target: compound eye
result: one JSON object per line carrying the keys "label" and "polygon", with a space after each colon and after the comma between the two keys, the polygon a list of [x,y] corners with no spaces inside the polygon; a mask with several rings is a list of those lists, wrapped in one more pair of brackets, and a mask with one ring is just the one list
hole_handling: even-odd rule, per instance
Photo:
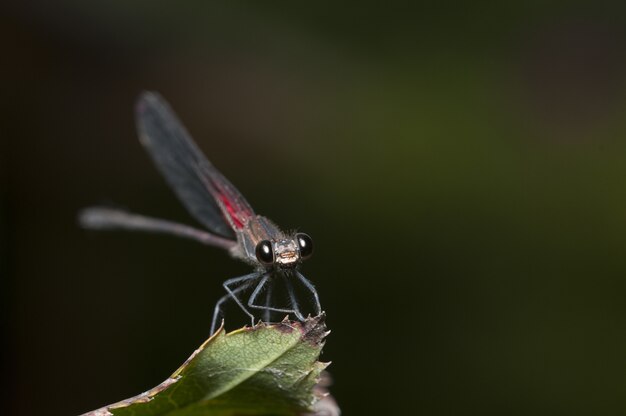
{"label": "compound eye", "polygon": [[257,245],[255,251],[256,257],[258,261],[264,265],[272,265],[274,261],[274,254],[272,244],[269,240],[261,240]]}
{"label": "compound eye", "polygon": [[299,249],[301,258],[306,259],[310,257],[313,253],[313,244],[312,240],[310,236],[304,233],[299,233],[295,235]]}

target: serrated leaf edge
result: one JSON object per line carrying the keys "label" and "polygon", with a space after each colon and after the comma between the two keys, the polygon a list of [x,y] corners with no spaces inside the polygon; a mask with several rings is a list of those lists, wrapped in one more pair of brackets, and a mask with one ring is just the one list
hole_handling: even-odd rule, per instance
{"label": "serrated leaf edge", "polygon": [[[109,411],[126,407],[135,404],[146,403],[152,400],[158,394],[164,391],[173,385],[183,377],[181,374],[183,370],[187,368],[191,361],[211,343],[221,336],[232,336],[243,332],[254,331],[260,329],[275,329],[281,331],[287,327],[290,331],[297,330],[301,331],[301,336],[281,354],[269,361],[268,365],[278,359],[298,344],[303,339],[310,341],[307,337],[313,330],[318,328],[320,324],[324,323],[325,314],[323,313],[315,317],[308,317],[304,325],[299,322],[292,322],[286,317],[281,322],[269,325],[262,321],[251,327],[247,326],[234,330],[228,333],[225,332],[223,320],[218,330],[200,345],[171,376],[163,382],[151,389],[132,397],[104,407],[85,413],[79,416],[115,416]],[[305,381],[311,373],[315,372],[315,382],[319,382],[319,375],[331,362],[325,363],[317,361],[313,363],[314,368],[300,381]],[[318,335],[315,339],[315,346],[323,347],[325,338],[331,332],[327,330]],[[219,394],[213,394],[202,399],[204,400],[210,400],[223,394],[234,387],[228,387],[230,388],[218,390]],[[306,404],[306,408],[312,406],[319,397],[314,394],[311,402]],[[243,379],[244,381],[248,378],[253,376],[254,372],[250,376]]]}

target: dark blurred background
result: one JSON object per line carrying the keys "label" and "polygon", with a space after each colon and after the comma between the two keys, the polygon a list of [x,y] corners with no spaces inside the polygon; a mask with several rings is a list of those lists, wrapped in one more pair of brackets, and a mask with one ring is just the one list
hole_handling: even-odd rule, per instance
{"label": "dark blurred background", "polygon": [[164,94],[208,156],[258,210],[286,228],[298,228],[313,235],[318,250],[302,271],[317,284],[332,331],[321,359],[332,360],[333,392],[346,415],[386,414],[481,415],[624,414],[626,402],[626,8],[616,2],[424,2],[407,9],[390,3],[278,2],[87,2],[67,1],[4,2],[0,8],[1,91],[0,110],[0,260],[2,324],[4,331],[2,414],[73,415],[134,395],[164,381],[208,335],[212,306],[222,292],[221,281],[250,270],[218,250],[174,238],[142,234],[85,232],[76,225],[76,212],[87,205],[114,203],[138,212],[193,224],[137,141],[132,108],[138,93],[147,88]]}

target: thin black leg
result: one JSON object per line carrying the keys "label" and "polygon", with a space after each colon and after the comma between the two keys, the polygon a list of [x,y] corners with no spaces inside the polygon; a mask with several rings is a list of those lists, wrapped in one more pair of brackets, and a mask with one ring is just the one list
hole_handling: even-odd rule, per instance
{"label": "thin black leg", "polygon": [[223,284],[224,289],[227,291],[230,296],[237,304],[250,318],[253,326],[254,324],[254,317],[247,309],[229,286],[236,283],[243,282],[255,279],[260,276],[260,272],[255,272],[250,274],[243,276],[226,280]]}
{"label": "thin black leg", "polygon": [[296,275],[300,280],[309,290],[313,295],[314,296],[317,315],[321,315],[321,306],[318,293],[313,284],[300,273],[296,271]]}
{"label": "thin black leg", "polygon": [[[219,317],[221,316],[221,305],[226,301],[231,299],[233,296],[229,293],[220,298],[217,302],[215,306],[211,324],[210,335],[212,335],[215,331]],[[246,289],[251,285],[248,284],[244,284],[232,290],[232,294],[236,295],[240,292]]]}
{"label": "thin black leg", "polygon": [[285,283],[294,313],[296,316],[300,321],[304,321],[304,318],[300,311],[297,299],[295,295],[294,289],[292,284],[290,280],[290,276],[284,275],[284,279]]}
{"label": "thin black leg", "polygon": [[297,316],[299,312],[297,312],[293,309],[288,309],[271,307],[267,305],[258,305],[254,304],[254,302],[266,283],[270,277],[270,274],[266,274],[261,280],[251,295],[248,301],[248,307],[264,311],[276,312],[281,313],[292,314]]}
{"label": "thin black leg", "polygon": [[270,323],[272,311],[266,308],[270,308],[272,297],[273,281],[269,281],[269,283],[266,290],[266,294],[265,305],[266,309],[264,315],[264,320],[266,323]]}

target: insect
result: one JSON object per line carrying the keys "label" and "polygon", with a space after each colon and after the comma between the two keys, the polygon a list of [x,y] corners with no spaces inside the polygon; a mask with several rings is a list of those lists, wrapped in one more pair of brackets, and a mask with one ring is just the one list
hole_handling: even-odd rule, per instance
{"label": "insect", "polygon": [[[256,269],[252,273],[224,281],[223,286],[227,293],[218,300],[215,306],[211,326],[211,335],[215,331],[224,303],[232,298],[254,324],[255,317],[252,311],[262,311],[267,322],[273,312],[293,315],[300,320],[304,320],[293,286],[293,280],[299,281],[303,287],[311,293],[317,314],[322,313],[318,294],[313,284],[298,271],[299,264],[313,254],[313,243],[311,237],[304,233],[287,234],[265,217],[256,214],[242,195],[204,156],[166,101],[155,92],[144,92],[138,99],[136,107],[136,121],[140,141],[146,149],[157,167],[188,212],[209,231],[201,230],[185,225],[110,208],[94,207],[84,209],[78,217],[83,228],[96,229],[122,229],[166,233],[195,240],[204,244],[225,249],[234,257],[252,265]],[[291,307],[273,307],[271,289],[276,280],[283,280]],[[253,289],[247,300],[240,298],[245,289]],[[262,305],[258,299],[265,289],[265,299]]]}

